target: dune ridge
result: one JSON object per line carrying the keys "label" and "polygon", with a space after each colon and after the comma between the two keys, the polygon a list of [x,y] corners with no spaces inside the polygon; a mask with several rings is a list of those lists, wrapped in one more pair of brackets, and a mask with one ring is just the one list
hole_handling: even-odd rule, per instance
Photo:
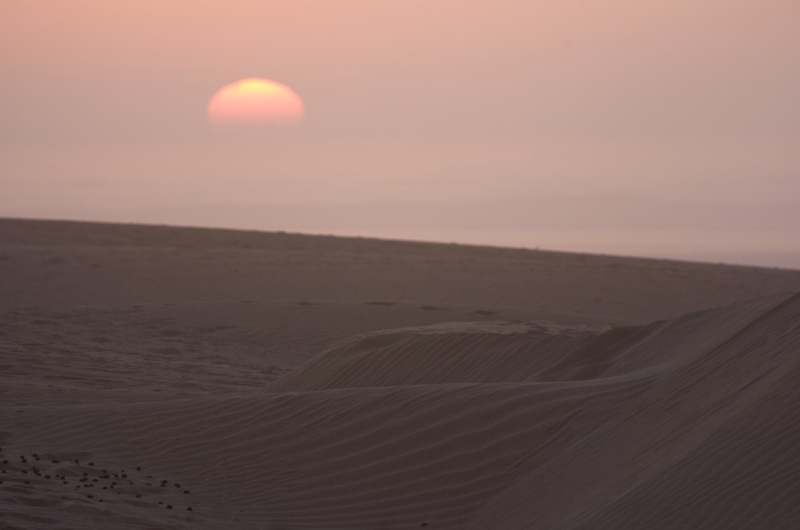
{"label": "dune ridge", "polygon": [[376,332],[357,337],[317,356],[272,385],[269,390],[276,392],[292,392],[340,388],[481,382],[562,381],[590,377],[589,371],[600,369],[605,353],[638,331],[636,327],[612,328],[608,325],[559,325],[541,321],[527,322],[451,323]]}

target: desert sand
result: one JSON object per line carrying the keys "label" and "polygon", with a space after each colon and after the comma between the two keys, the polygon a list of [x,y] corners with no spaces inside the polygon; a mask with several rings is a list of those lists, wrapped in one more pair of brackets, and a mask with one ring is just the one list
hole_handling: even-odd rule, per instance
{"label": "desert sand", "polygon": [[0,236],[0,529],[465,529],[800,529],[800,271],[530,250],[227,230],[1,219]]}

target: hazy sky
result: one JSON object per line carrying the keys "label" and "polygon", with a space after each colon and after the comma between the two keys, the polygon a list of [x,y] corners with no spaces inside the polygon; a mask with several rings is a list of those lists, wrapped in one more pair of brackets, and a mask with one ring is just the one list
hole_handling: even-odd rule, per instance
{"label": "hazy sky", "polygon": [[[800,267],[800,3],[796,0],[675,0],[241,1],[0,0],[0,216],[182,224],[437,240]],[[292,87],[304,100],[307,116],[303,129],[259,135],[223,135],[206,124],[205,105],[220,87],[246,77],[269,78]]]}

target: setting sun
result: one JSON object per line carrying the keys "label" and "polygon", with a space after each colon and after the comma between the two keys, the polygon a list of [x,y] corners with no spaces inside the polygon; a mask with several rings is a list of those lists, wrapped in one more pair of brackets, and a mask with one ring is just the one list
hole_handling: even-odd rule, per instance
{"label": "setting sun", "polygon": [[217,124],[252,124],[273,123],[296,124],[302,122],[304,115],[304,105],[302,99],[289,87],[271,80],[255,78],[247,78],[225,86],[214,95],[209,102],[207,110],[207,115],[210,122]]}

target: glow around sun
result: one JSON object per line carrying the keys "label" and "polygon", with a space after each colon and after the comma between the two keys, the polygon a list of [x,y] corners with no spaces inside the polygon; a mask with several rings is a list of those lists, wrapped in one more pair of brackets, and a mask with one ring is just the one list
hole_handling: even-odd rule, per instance
{"label": "glow around sun", "polygon": [[247,78],[222,87],[209,101],[207,109],[207,117],[211,123],[223,125],[292,124],[300,124],[303,120],[305,111],[302,99],[288,86],[269,80],[257,78]]}

